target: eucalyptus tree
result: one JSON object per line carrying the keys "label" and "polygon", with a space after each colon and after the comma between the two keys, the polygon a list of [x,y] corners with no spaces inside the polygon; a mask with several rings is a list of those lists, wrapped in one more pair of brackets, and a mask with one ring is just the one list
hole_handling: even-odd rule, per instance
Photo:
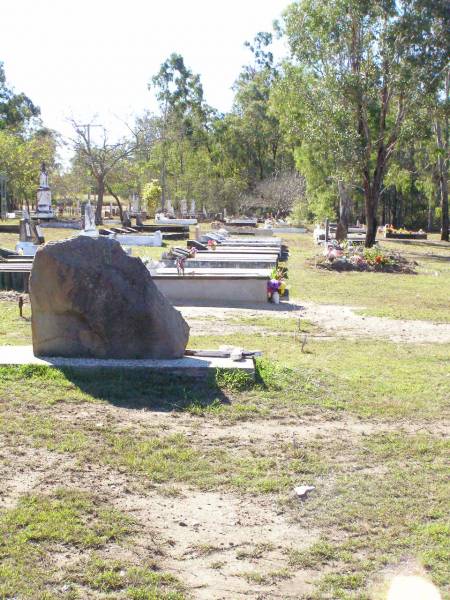
{"label": "eucalyptus tree", "polygon": [[159,72],[153,77],[149,86],[155,89],[161,112],[160,123],[160,136],[159,151],[153,154],[159,155],[162,192],[162,204],[165,208],[168,191],[168,175],[172,175],[174,185],[176,189],[179,179],[183,179],[186,169],[186,156],[207,143],[207,128],[211,110],[205,103],[202,84],[199,75],[193,73],[185,64],[182,55],[173,53],[161,66]]}
{"label": "eucalyptus tree", "polygon": [[449,148],[449,138],[450,134],[449,127],[449,113],[450,109],[449,100],[450,76],[450,67],[447,67],[444,75],[442,88],[437,95],[436,106],[434,112],[433,124],[434,128],[437,153],[437,169],[441,215],[441,239],[444,241],[449,241],[449,208],[448,187],[449,159],[450,161]]}
{"label": "eucalyptus tree", "polygon": [[366,246],[373,245],[376,234],[378,209],[383,188],[383,181],[402,133],[405,120],[412,109],[427,98],[435,89],[446,60],[446,43],[443,30],[436,28],[436,5],[443,7],[443,0],[331,0],[326,3],[315,0],[303,0],[288,7],[278,29],[287,38],[294,62],[286,67],[281,87],[295,104],[294,112],[299,118],[294,124],[303,143],[326,145],[332,157],[330,176],[338,181],[345,181],[345,177],[360,184],[364,195],[365,213],[367,229]]}
{"label": "eucalyptus tree", "polygon": [[6,76],[3,63],[0,61],[0,130],[8,129],[17,132],[23,132],[40,114],[40,109],[32,102],[30,98],[23,93],[16,93],[13,88],[8,85],[6,80]]}
{"label": "eucalyptus tree", "polygon": [[293,160],[291,148],[287,147],[281,132],[278,116],[271,109],[269,101],[271,92],[279,77],[279,67],[275,64],[273,54],[271,50],[272,40],[272,34],[267,32],[259,32],[252,42],[245,43],[251,52],[252,58],[251,62],[243,67],[233,87],[235,94],[233,107],[228,121],[231,127],[232,139],[231,150],[236,152],[236,158],[245,168],[244,174],[250,188],[255,187],[263,179],[270,178],[284,170],[291,172],[293,165]]}
{"label": "eucalyptus tree", "polygon": [[265,32],[259,32],[252,43],[246,41],[246,45],[252,53],[253,63],[244,66],[233,87],[235,94],[233,109],[236,131],[241,141],[244,159],[247,167],[247,176],[251,184],[270,176],[275,169],[281,138],[278,120],[274,115],[269,112],[269,99],[271,88],[278,75],[278,71],[274,64],[273,55],[269,48],[272,42],[272,34]]}

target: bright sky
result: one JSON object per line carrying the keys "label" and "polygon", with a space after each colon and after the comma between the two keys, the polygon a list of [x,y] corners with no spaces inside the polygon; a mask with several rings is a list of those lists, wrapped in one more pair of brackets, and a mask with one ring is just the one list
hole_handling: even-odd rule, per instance
{"label": "bright sky", "polygon": [[[273,22],[287,5],[287,0],[106,0],[1,0],[0,60],[4,62],[8,83],[18,91],[23,91],[40,107],[45,124],[67,135],[72,131],[66,119],[73,117],[84,123],[93,120],[113,130],[116,135],[121,135],[121,120],[132,123],[134,114],[140,113],[146,108],[156,110],[154,95],[147,90],[147,84],[164,60],[173,52],[182,53],[186,65],[201,76],[207,102],[222,111],[230,110],[232,99],[231,87],[242,65],[250,61],[250,53],[243,45],[246,40],[252,40],[257,32],[271,30]],[[278,54],[283,52],[279,41]]]}

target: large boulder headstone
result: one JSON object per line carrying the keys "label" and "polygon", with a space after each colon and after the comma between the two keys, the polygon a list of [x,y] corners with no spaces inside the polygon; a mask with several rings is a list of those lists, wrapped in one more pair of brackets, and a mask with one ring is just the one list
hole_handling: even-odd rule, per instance
{"label": "large boulder headstone", "polygon": [[39,249],[34,260],[30,281],[30,298],[32,310],[32,333],[34,354],[45,356],[111,358],[178,358],[183,356],[189,337],[189,327],[181,315],[158,290],[149,272],[140,259],[128,256],[117,241],[101,237],[95,238],[81,236],[66,241],[49,243]]}

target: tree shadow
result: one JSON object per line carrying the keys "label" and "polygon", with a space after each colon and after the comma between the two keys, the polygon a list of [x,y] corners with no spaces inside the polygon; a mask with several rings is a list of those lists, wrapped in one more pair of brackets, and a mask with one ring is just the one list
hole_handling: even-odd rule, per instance
{"label": "tree shadow", "polygon": [[296,311],[301,307],[292,301],[282,300],[278,305],[268,301],[264,303],[239,302],[233,303],[234,302],[207,301],[203,302],[199,301],[192,301],[188,303],[174,303],[175,308],[181,311],[183,307],[194,307],[217,308],[222,308],[258,311],[262,311],[270,313],[283,312],[289,312]]}
{"label": "tree shadow", "polygon": [[450,256],[442,255],[430,254],[410,253],[410,257],[412,257],[417,261],[423,261],[450,262]]}
{"label": "tree shadow", "polygon": [[75,386],[85,393],[92,397],[122,408],[138,410],[147,409],[160,412],[183,411],[191,409],[203,409],[209,406],[221,404],[227,405],[231,404],[230,399],[218,384],[216,372],[212,372],[201,378],[165,373],[152,372],[147,369],[103,368],[89,368],[57,367],[58,371]]}
{"label": "tree shadow", "polygon": [[380,241],[390,242],[394,242],[395,244],[404,245],[404,247],[412,246],[425,247],[431,247],[429,248],[437,247],[448,248],[450,247],[449,243],[441,240],[424,240],[402,239],[388,238],[384,238]]}

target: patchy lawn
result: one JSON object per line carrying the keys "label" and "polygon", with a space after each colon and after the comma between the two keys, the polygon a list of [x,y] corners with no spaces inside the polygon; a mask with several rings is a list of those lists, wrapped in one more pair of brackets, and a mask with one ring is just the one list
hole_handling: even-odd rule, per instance
{"label": "patchy lawn", "polygon": [[[254,597],[309,600],[382,598],[395,574],[418,574],[436,583],[443,595],[450,594],[448,530],[449,345],[441,343],[400,343],[362,337],[336,337],[309,322],[266,311],[266,315],[223,313],[223,319],[189,312],[192,329],[190,347],[215,347],[224,343],[262,349],[255,382],[244,376],[218,372],[205,381],[118,370],[83,371],[37,367],[0,367],[0,598],[53,599],[175,600]],[[318,273],[304,263],[314,250],[308,236],[299,236],[290,260],[291,296],[310,301],[358,306],[370,314],[449,321],[449,263],[435,258],[442,251],[432,247],[433,257],[427,259],[423,247],[406,250],[421,254],[418,276]],[[29,304],[21,320],[15,302],[3,298],[0,303],[1,344],[30,344]],[[316,486],[304,501],[293,495],[295,485]]]}

